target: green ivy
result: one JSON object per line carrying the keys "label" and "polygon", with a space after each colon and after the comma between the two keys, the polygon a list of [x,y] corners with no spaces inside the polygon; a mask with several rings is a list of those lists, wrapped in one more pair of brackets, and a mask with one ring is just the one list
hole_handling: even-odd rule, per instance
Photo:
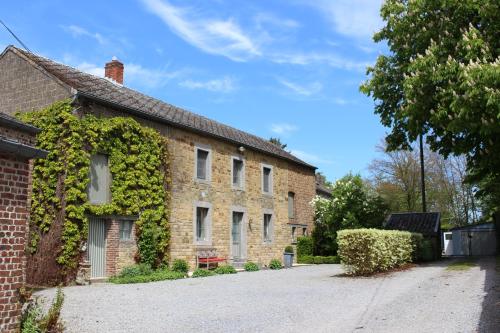
{"label": "green ivy", "polygon": [[[53,225],[54,220],[62,222],[61,248],[57,258],[58,263],[69,269],[77,267],[80,256],[80,247],[87,237],[88,231],[88,216],[118,215],[139,216],[136,222],[136,233],[138,248],[137,260],[155,267],[166,261],[170,235],[168,221],[169,214],[170,160],[168,153],[168,141],[155,130],[142,126],[131,117],[100,118],[90,114],[77,114],[67,99],[41,110],[19,115],[23,120],[43,130],[38,135],[38,147],[49,151],[48,157],[35,161],[33,173],[33,189],[30,228],[30,239],[31,253],[36,251],[38,241]],[[108,154],[112,179],[110,204],[93,205],[88,202],[87,189],[89,182],[90,156],[96,153]]]}

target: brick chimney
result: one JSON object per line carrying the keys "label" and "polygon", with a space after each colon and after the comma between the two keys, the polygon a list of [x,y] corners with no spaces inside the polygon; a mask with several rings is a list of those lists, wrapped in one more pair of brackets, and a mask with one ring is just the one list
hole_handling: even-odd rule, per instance
{"label": "brick chimney", "polygon": [[105,77],[110,79],[114,81],[119,84],[123,84],[124,68],[124,67],[123,63],[119,61],[116,57],[113,57],[111,62],[106,63],[105,66]]}

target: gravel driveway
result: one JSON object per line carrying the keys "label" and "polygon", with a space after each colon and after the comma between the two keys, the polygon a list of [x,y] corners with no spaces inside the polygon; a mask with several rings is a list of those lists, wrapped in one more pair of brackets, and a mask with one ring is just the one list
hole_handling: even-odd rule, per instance
{"label": "gravel driveway", "polygon": [[[64,289],[66,298],[62,313],[66,328],[70,332],[291,332],[499,332],[497,325],[500,311],[499,286],[493,287],[498,281],[494,258],[481,259],[478,266],[465,271],[446,271],[449,261],[414,268],[410,270],[372,278],[348,278],[336,275],[342,273],[341,265],[325,265],[297,267],[289,270],[259,272],[133,285],[96,284],[86,287],[68,287]],[[54,294],[54,288],[37,293],[51,299]]]}

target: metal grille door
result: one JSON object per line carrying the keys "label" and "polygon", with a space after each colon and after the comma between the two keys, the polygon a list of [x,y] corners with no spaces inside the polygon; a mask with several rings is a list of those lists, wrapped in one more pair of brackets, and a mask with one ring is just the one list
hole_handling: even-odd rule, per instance
{"label": "metal grille door", "polygon": [[89,260],[91,265],[91,278],[101,278],[106,276],[106,269],[105,271],[106,263],[105,247],[106,239],[106,224],[104,219],[93,217],[89,218],[89,226],[88,249]]}

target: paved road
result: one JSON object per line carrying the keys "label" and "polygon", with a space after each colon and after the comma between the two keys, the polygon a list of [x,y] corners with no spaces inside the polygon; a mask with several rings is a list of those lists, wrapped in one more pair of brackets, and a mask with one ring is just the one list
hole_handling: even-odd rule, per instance
{"label": "paved road", "polygon": [[[445,269],[449,261],[414,268],[410,270],[372,278],[349,278],[338,276],[342,272],[341,265],[324,265],[299,267],[289,270],[259,272],[133,285],[96,284],[88,287],[69,287],[64,289],[66,299],[62,314],[68,332],[297,332],[500,332],[498,322],[500,315],[500,286],[494,258],[479,260],[479,265],[467,271],[449,271]],[[52,288],[38,293],[50,299],[55,293]]]}

